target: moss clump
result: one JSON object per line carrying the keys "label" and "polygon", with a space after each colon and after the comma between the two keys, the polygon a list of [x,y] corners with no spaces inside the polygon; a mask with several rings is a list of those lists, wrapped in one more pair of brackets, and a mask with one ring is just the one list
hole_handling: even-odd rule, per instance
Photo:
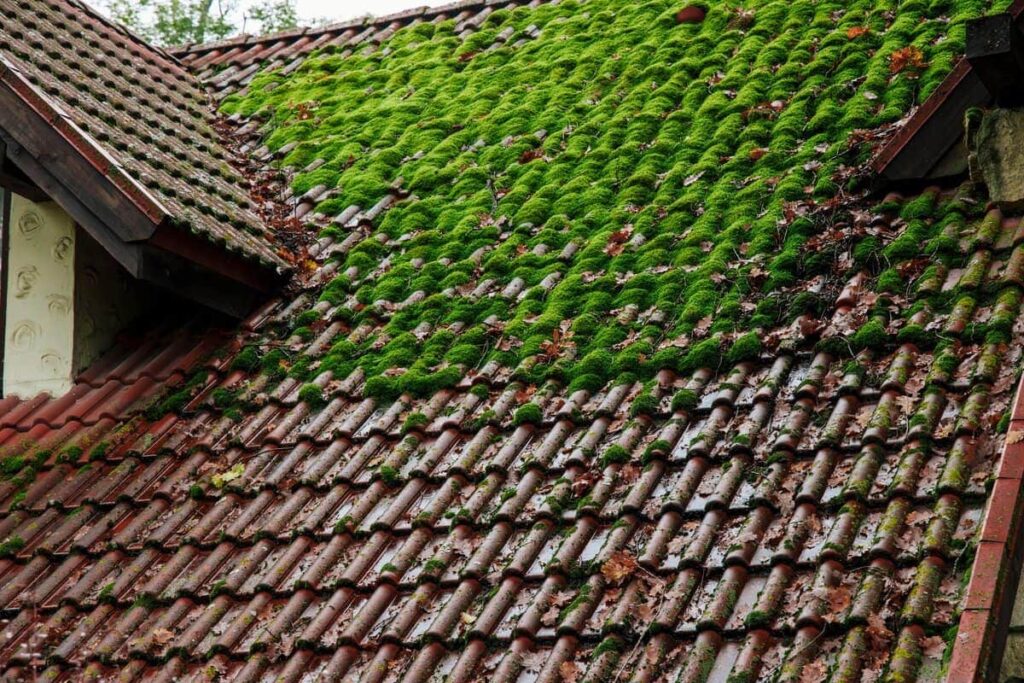
{"label": "moss clump", "polygon": [[656,440],[649,445],[645,450],[642,457],[642,464],[647,464],[659,455],[666,455],[671,449],[671,444],[665,440]]}
{"label": "moss clump", "polygon": [[543,420],[543,413],[539,405],[535,403],[527,403],[517,409],[513,418],[513,425],[518,426],[525,424],[540,425]]}
{"label": "moss clump", "polygon": [[9,536],[0,542],[0,559],[8,559],[14,556],[26,546],[26,541],[21,537],[16,535],[14,536]]}
{"label": "moss clump", "polygon": [[306,404],[311,409],[317,409],[326,404],[326,398],[322,388],[315,384],[310,383],[301,387],[298,394],[299,401]]}
{"label": "moss clump", "polygon": [[884,350],[888,345],[890,340],[890,336],[882,322],[877,319],[872,319],[860,327],[853,336],[851,343],[855,350],[869,349],[878,350]]}
{"label": "moss clump", "polygon": [[629,413],[630,417],[636,417],[642,415],[652,416],[656,414],[658,409],[659,401],[656,397],[649,393],[642,393],[636,397],[630,406]]}
{"label": "moss clump", "polygon": [[614,444],[606,449],[601,455],[600,462],[603,467],[613,464],[624,464],[629,462],[630,458],[629,452],[623,447],[617,444]]}
{"label": "moss clump", "polygon": [[[77,464],[85,451],[80,446],[74,445],[70,445],[61,450],[56,460],[61,463],[73,464]],[[105,448],[103,452],[105,455]]]}
{"label": "moss clump", "polygon": [[230,368],[231,370],[242,371],[247,373],[255,371],[260,365],[261,358],[258,349],[253,346],[246,346],[240,351],[232,361]]}
{"label": "moss clump", "polygon": [[430,422],[429,418],[424,414],[419,412],[413,412],[408,415],[404,422],[402,429],[402,434],[408,434],[409,432],[421,430],[424,427]]}
{"label": "moss clump", "polygon": [[902,344],[905,343],[913,344],[920,349],[925,350],[932,348],[936,343],[938,339],[936,334],[927,330],[923,326],[915,324],[910,324],[900,329],[897,335],[898,342]]}
{"label": "moss clump", "polygon": [[[106,457],[112,445],[107,441],[101,441],[94,446],[90,452],[89,459],[93,461],[97,460],[101,460]],[[77,461],[78,457],[75,457],[75,461]]]}
{"label": "moss clump", "polygon": [[686,389],[682,389],[673,396],[671,407],[672,412],[684,412],[691,413],[696,409],[699,400],[697,395],[694,391]]}
{"label": "moss clump", "polygon": [[733,364],[745,361],[751,361],[759,359],[762,349],[762,344],[759,336],[757,332],[750,332],[740,337],[734,341],[727,354],[727,358],[728,362]]}
{"label": "moss clump", "polygon": [[721,363],[722,357],[720,341],[718,338],[711,338],[700,342],[692,346],[682,361],[682,368],[683,372],[691,372],[702,369],[706,369],[717,370]]}
{"label": "moss clump", "polygon": [[400,473],[393,467],[387,465],[383,465],[378,468],[377,474],[382,482],[389,487],[396,487],[400,482]]}

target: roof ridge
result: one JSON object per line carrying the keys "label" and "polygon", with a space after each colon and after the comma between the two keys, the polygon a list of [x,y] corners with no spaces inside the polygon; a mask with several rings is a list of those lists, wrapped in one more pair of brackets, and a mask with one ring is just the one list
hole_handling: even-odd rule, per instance
{"label": "roof ridge", "polygon": [[181,64],[177,57],[166,49],[150,42],[123,24],[103,14],[83,0],[66,0],[69,4],[74,6],[92,18],[113,30],[129,38],[139,49],[146,50],[169,62],[188,78],[195,78],[193,74]]}
{"label": "roof ridge", "polygon": [[[353,29],[365,29],[385,26],[394,22],[418,18],[430,20],[440,15],[489,7],[501,7],[518,3],[525,0],[458,0],[441,5],[433,6],[424,5],[380,16],[369,15],[316,27],[302,27],[266,34],[249,34],[245,33],[222,40],[168,47],[169,54],[176,59],[189,54],[203,53],[223,48],[249,46],[281,40],[309,36],[317,36]],[[542,0],[546,2],[556,2],[559,0]]]}

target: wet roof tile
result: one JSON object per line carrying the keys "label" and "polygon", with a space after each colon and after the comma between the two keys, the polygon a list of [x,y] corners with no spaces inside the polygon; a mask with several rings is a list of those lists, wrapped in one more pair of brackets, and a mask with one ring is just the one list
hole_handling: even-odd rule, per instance
{"label": "wet roof tile", "polygon": [[[1020,285],[1011,268],[1024,240],[1015,217],[1003,216],[962,188],[888,197],[876,206],[857,198],[819,217],[806,249],[825,252],[826,264],[783,290],[787,301],[806,293],[805,305],[759,334],[764,341],[754,354],[710,354],[710,361],[575,388],[557,374],[537,379],[536,358],[517,367],[480,353],[441,388],[377,393],[369,368],[326,363],[331,354],[373,355],[399,327],[388,325],[422,300],[358,302],[349,290],[329,292],[336,277],[374,278],[406,255],[406,243],[379,227],[408,195],[390,194],[367,211],[318,212],[324,190],[300,193],[311,221],[335,225],[316,244],[304,290],[272,301],[243,324],[228,356],[173,373],[179,381],[136,413],[66,405],[36,425],[48,402],[9,407],[9,436],[44,425],[52,454],[64,452],[84,437],[109,444],[85,466],[50,458],[29,472],[14,467],[0,489],[0,608],[10,620],[0,637],[0,656],[10,676],[126,676],[203,681],[213,673],[240,680],[574,680],[695,681],[758,680],[944,680],[950,656],[966,670],[977,664],[985,639],[967,651],[955,629],[990,628],[995,564],[979,566],[1007,548],[1006,517],[990,511],[995,499],[1015,501],[1021,468],[1003,433],[1023,415],[1011,405],[1021,358]],[[196,51],[196,68],[223,69],[214,85],[236,93],[254,64],[285,65],[321,37],[305,34],[261,42],[243,39]],[[529,288],[518,274],[479,271],[449,291],[450,300],[543,300],[559,279]],[[599,325],[658,331],[667,346],[701,343],[701,333],[677,334],[661,304],[592,309]],[[455,346],[467,325],[432,317],[401,329],[419,344],[440,328]],[[438,10],[467,31],[484,19],[482,2]],[[329,28],[330,40],[382,31],[395,17],[380,25]],[[142,360],[114,374],[158,382],[172,374],[144,372]],[[495,318],[479,344],[497,348],[509,339]],[[82,395],[105,391],[107,371],[95,371]],[[556,246],[561,271],[571,268],[580,251]],[[345,261],[354,250],[363,252],[362,270]],[[566,3],[566,12],[586,12],[587,3]]]}

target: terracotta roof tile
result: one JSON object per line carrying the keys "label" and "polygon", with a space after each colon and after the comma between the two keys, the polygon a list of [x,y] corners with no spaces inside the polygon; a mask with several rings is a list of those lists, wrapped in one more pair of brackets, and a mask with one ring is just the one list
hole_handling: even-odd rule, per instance
{"label": "terracotta roof tile", "polygon": [[[997,500],[1019,509],[1017,442],[1007,445],[998,423],[1010,414],[1020,355],[1019,284],[1012,268],[1019,246],[1019,220],[986,210],[965,188],[888,197],[877,207],[855,199],[812,217],[815,232],[804,249],[828,254],[821,274],[803,274],[785,295],[810,294],[813,302],[762,333],[760,350],[615,380],[573,389],[561,378],[532,376],[539,349],[518,368],[481,352],[441,388],[375,393],[373,369],[326,362],[333,354],[371,358],[420,297],[358,302],[351,289],[325,294],[337,277],[372,279],[406,256],[403,235],[380,229],[412,196],[388,193],[360,207],[320,212],[324,189],[313,185],[294,195],[314,224],[331,225],[312,250],[306,289],[270,302],[241,326],[229,355],[191,368],[169,362],[180,353],[157,347],[122,366],[98,365],[78,400],[33,425],[49,402],[9,407],[9,436],[44,425],[52,455],[83,436],[109,445],[83,468],[49,458],[0,485],[0,608],[10,620],[0,637],[0,658],[9,676],[115,676],[198,681],[214,670],[233,679],[448,680],[598,680],[608,675],[636,681],[807,680],[861,681],[887,671],[893,679],[934,681],[974,669],[991,642],[993,601],[1014,515],[990,511]],[[523,303],[546,298],[566,279],[487,272],[477,251],[471,277],[450,289],[448,299]],[[629,305],[593,309],[598,326],[637,325],[690,347],[703,337],[679,332],[666,312]],[[104,378],[112,375],[147,385],[173,375],[177,383],[140,411],[123,406]],[[279,66],[294,58],[273,37],[263,43],[242,38],[195,54],[263,54]],[[399,330],[424,343],[438,329],[458,341],[466,323],[422,315]],[[522,254],[555,257],[560,277],[595,246],[587,241]],[[485,5],[470,3],[436,11],[471,24]],[[495,313],[488,318],[488,349],[506,339]],[[224,58],[223,73],[243,74],[254,66]],[[330,28],[328,36],[371,32],[362,25]],[[226,75],[216,83],[232,93],[246,82]],[[362,268],[344,262],[351,253],[363,253]],[[216,58],[196,57],[212,73]]]}

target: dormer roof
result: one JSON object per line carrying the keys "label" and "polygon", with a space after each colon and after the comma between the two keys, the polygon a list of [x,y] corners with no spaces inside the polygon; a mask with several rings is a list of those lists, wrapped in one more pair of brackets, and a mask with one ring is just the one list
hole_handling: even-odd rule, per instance
{"label": "dormer roof", "polygon": [[237,289],[235,299],[243,299],[246,291],[260,290],[289,267],[285,252],[274,245],[272,234],[254,210],[247,179],[232,165],[233,157],[216,130],[217,119],[202,85],[173,58],[74,0],[40,0],[8,3],[0,29],[0,139],[12,164],[61,205],[134,275],[171,288],[193,290],[189,295],[216,308],[242,310],[243,303],[218,301],[219,292]]}

